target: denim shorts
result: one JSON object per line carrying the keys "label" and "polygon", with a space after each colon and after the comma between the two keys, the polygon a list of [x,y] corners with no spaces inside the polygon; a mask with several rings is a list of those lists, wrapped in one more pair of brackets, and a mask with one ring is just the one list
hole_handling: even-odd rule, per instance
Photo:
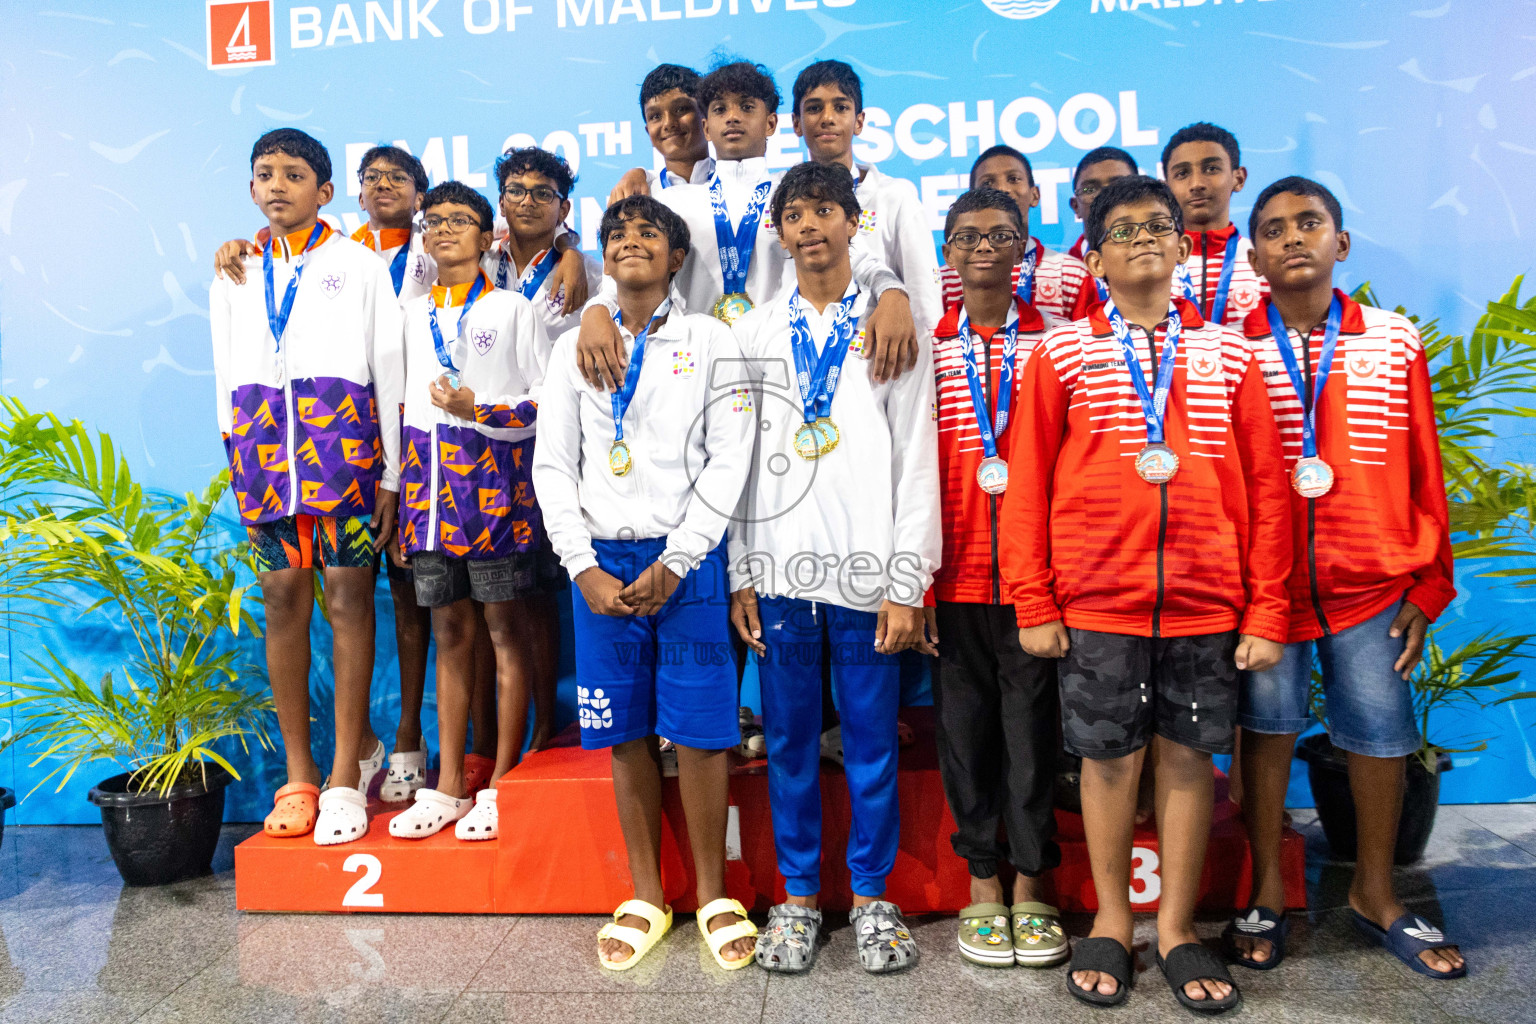
{"label": "denim shorts", "polygon": [[1242,674],[1238,724],[1244,729],[1266,734],[1302,733],[1312,722],[1308,700],[1315,649],[1323,683],[1328,733],[1334,746],[1365,756],[1388,758],[1411,754],[1422,745],[1410,685],[1392,667],[1404,650],[1406,639],[1389,637],[1389,628],[1401,605],[1396,602],[1372,618],[1330,636],[1286,645],[1279,665],[1263,672]]}

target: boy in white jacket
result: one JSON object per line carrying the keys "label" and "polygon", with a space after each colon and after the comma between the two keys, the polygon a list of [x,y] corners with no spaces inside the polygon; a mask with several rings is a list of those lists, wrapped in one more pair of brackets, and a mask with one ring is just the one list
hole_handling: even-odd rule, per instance
{"label": "boy in white jacket", "polygon": [[[366,790],[383,763],[384,751],[367,722],[374,653],[373,564],[393,532],[399,485],[400,317],[387,266],[365,247],[338,235],[319,220],[319,209],[333,198],[330,159],[320,142],[296,129],[277,129],[262,136],[253,147],[251,196],[268,220],[269,237],[242,284],[216,278],[209,293],[218,418],[231,467],[231,489],[254,550],[265,609],[268,671],[287,758],[288,783],[279,789],[264,828],[269,836],[292,837],[314,833],[318,845],[350,842],[367,833]],[[310,749],[309,640],[315,569],[322,569],[334,640],[335,756],[326,793]]]}
{"label": "boy in white jacket", "polygon": [[820,669],[824,637],[831,642],[835,690],[842,713],[844,762],[854,814],[847,852],[854,896],[853,923],[861,964],[875,974],[915,964],[918,952],[898,907],[882,898],[900,839],[896,775],[900,650],[936,651],[926,637],[922,606],[941,552],[934,381],[929,339],[920,341],[917,371],[888,382],[877,382],[868,363],[846,361],[873,303],[853,278],[849,252],[861,213],[850,175],[840,166],[806,163],[788,170],[773,197],[773,217],[796,269],[796,288],[739,320],[733,327],[758,380],[760,426],[752,478],[730,532],[732,622],[759,657],[775,842],[789,900],[773,909],[755,955],[765,969],[806,971],[814,960],[820,923],[821,808],[819,783]]}
{"label": "boy in white jacket", "polygon": [[530,478],[538,397],[551,344],[529,300],[514,291],[495,288],[479,262],[492,241],[493,212],[481,194],[452,180],[429,191],[422,202],[426,242],[439,274],[432,291],[406,306],[404,347],[406,370],[400,535],[390,557],[412,567],[418,603],[431,609],[437,646],[436,676],[441,764],[436,789],[418,789],[413,805],[390,822],[390,833],[400,838],[425,838],[456,821],[459,839],[493,839],[498,831],[494,786],[474,793],[466,776],[464,750],[474,674],[475,601],[483,606],[498,669],[499,702],[497,755],[492,784],[518,761],[526,728],[532,619],[523,606],[527,599],[554,587],[558,572],[541,547],[543,529]]}
{"label": "boy in white jacket", "polygon": [[641,960],[671,926],[660,876],[661,778],[657,734],[668,736],[677,746],[679,781],[697,875],[698,925],[718,965],[731,970],[750,964],[755,930],[740,903],[725,898],[724,868],[729,748],[739,741],[735,673],[728,653],[727,580],[724,535],[749,470],[754,419],[740,352],[727,327],[710,317],[679,312],[672,299],[672,278],[688,256],[688,226],[651,196],[631,196],[608,208],[600,229],[606,272],[617,284],[620,326],[629,369],[619,390],[605,394],[583,381],[574,363],[575,331],[562,336],[552,356],[532,474],[553,546],[584,597],[573,608],[582,745],[587,749],[611,748],[615,792],[635,893],[598,934],[600,963],[609,970],[626,970]]}

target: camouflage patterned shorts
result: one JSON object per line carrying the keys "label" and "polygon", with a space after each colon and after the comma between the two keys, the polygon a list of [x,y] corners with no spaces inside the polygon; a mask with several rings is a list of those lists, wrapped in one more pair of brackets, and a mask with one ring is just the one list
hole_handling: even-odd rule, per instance
{"label": "camouflage patterned shorts", "polygon": [[1102,760],[1125,756],[1146,746],[1154,734],[1209,754],[1231,753],[1238,702],[1238,675],[1234,660],[1238,637],[1236,631],[1186,637],[1156,638],[1097,632],[1069,627],[1070,651],[1058,664],[1065,748],[1082,757]]}

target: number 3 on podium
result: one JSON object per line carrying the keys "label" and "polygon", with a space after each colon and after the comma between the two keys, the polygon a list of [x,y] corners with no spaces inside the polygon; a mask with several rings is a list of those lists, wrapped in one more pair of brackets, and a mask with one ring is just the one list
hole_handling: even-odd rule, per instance
{"label": "number 3 on podium", "polygon": [[382,878],[382,865],[378,858],[372,854],[357,853],[349,856],[343,863],[342,870],[347,873],[362,872],[362,877],[349,888],[342,900],[342,907],[381,909],[384,905],[383,894],[370,891]]}
{"label": "number 3 on podium", "polygon": [[1161,881],[1158,869],[1161,859],[1156,851],[1143,847],[1135,846],[1132,855],[1132,873],[1129,897],[1132,904],[1143,905],[1155,902],[1160,898]]}

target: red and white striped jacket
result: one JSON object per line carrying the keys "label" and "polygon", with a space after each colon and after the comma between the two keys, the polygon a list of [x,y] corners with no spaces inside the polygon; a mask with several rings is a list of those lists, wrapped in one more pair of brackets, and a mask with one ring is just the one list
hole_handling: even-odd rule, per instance
{"label": "red and white striped jacket", "polygon": [[[1227,246],[1235,239],[1238,246],[1222,322],[1239,329],[1246,318],[1270,292],[1268,282],[1253,268],[1249,255],[1253,247],[1250,240],[1240,235],[1235,224],[1229,223],[1225,229],[1207,232],[1187,232],[1193,241],[1191,254],[1185,265],[1199,301],[1201,316],[1208,317],[1212,315]],[[1172,298],[1186,298],[1176,274],[1171,291]]]}
{"label": "red and white striped jacket", "polygon": [[[1253,344],[1230,329],[1207,324],[1190,303],[1179,301],[1183,335],[1167,405],[1165,440],[1181,460],[1177,475],[1165,485],[1147,484],[1134,471],[1134,456],[1148,442],[1144,417],[1121,350],[1101,310],[1048,333],[1025,368],[1009,483],[1001,514],[1001,567],[1022,628],[1062,619],[1069,627],[1140,636],[1189,636],[1233,630],[1283,642],[1288,633],[1290,600],[1286,585],[1292,562],[1290,505],[1279,440]],[[1161,349],[1162,326],[1151,337],[1133,325],[1142,371],[1152,380],[1151,348]]]}
{"label": "red and white striped jacket", "polygon": [[[1342,631],[1374,616],[1405,596],[1434,621],[1455,596],[1447,503],[1430,381],[1420,337],[1413,324],[1400,314],[1361,305],[1336,291],[1344,306],[1340,332],[1328,381],[1318,401],[1316,419],[1319,456],[1335,471],[1332,491],[1311,501],[1291,491],[1295,562],[1290,577],[1290,643]],[[1244,331],[1257,350],[1282,444],[1287,472],[1302,455],[1302,406],[1284,366],[1267,320],[1267,299],[1245,319]],[[1316,374],[1324,331],[1320,324],[1305,338],[1292,329],[1287,336],[1310,381]]]}
{"label": "red and white striped jacket", "polygon": [[[976,481],[976,472],[984,453],[966,373],[959,328],[962,306],[957,303],[947,309],[932,337],[937,392],[939,465],[943,541],[941,567],[935,574],[932,596],[939,601],[1000,604],[1010,601],[998,564],[999,520],[1002,496],[985,493]],[[1057,321],[1043,316],[1033,305],[1015,299],[1019,317],[1012,411],[1009,423],[997,440],[998,456],[1011,463],[1014,440],[1027,398],[1022,385],[1023,370],[1033,351]],[[983,335],[986,371],[984,388],[989,410],[995,413],[1002,365],[1002,328]]]}
{"label": "red and white striped jacket", "polygon": [[[1088,308],[1098,297],[1086,267],[1081,260],[1049,249],[1032,237],[1028,245],[1040,249],[1040,258],[1035,272],[1032,305],[1041,313],[1058,321],[1069,322],[1087,315]],[[959,274],[946,264],[939,268],[943,307],[946,311],[962,302],[963,290]],[[1015,289],[1018,285],[1019,269],[1016,265],[1013,271],[1012,282]]]}

